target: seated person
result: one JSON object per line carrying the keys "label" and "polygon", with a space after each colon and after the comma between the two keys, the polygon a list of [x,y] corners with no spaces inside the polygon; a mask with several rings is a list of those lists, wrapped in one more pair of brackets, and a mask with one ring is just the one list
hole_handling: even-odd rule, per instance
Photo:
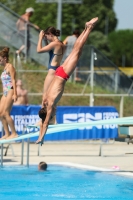
{"label": "seated person", "polygon": [[18,101],[14,102],[14,105],[28,105],[28,98],[27,94],[28,94],[27,90],[24,89],[22,85],[22,81],[19,79],[16,84],[17,88],[17,100]]}

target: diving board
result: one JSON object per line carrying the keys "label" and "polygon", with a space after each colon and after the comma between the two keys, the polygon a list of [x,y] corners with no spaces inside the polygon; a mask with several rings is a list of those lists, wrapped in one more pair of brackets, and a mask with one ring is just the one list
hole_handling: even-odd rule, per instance
{"label": "diving board", "polygon": [[[7,140],[7,139],[0,140],[0,144],[10,143],[11,142],[25,139],[34,137],[39,136],[39,131],[38,131],[34,133],[24,134],[23,134],[15,138]],[[49,134],[59,132],[64,131],[77,129],[77,127],[66,127],[65,130],[63,126],[63,128],[55,127],[57,128],[48,129],[46,134]]]}
{"label": "diving board", "polygon": [[[108,119],[104,120],[100,120],[87,122],[79,123],[72,123],[62,124],[50,125],[49,124],[48,129],[46,134],[49,134],[65,131],[77,129],[81,127],[93,126],[100,125],[106,125],[110,124],[123,125],[133,124],[133,117],[124,117],[122,118]],[[12,139],[6,140],[7,139],[0,140],[0,144],[10,143],[11,142],[25,139],[34,137],[39,136],[39,131],[38,131],[34,133],[29,133],[20,135],[17,137]],[[25,127],[29,128],[34,127],[38,127],[40,126],[32,125],[28,125]]]}
{"label": "diving board", "polygon": [[[50,128],[59,127],[69,127],[67,126],[72,127],[74,126],[79,127],[93,126],[98,125],[113,124],[133,124],[133,117],[123,117],[121,118],[110,119],[100,120],[92,121],[80,123],[81,122],[77,123],[69,123],[61,124],[51,125],[47,126]],[[39,125],[27,125],[26,127],[28,128],[29,126],[29,128],[32,127],[39,127]]]}
{"label": "diving board", "polygon": [[[109,106],[96,106],[92,107],[86,106],[57,106],[56,115],[58,125],[59,124],[73,123],[86,122],[90,122],[90,120],[95,121],[105,119],[109,119],[118,118],[119,114],[115,107]],[[101,137],[102,138],[116,138],[118,135],[118,130],[117,125],[111,125],[113,124],[109,125],[106,125],[90,126],[83,128],[79,128],[72,131],[71,130],[59,132],[57,132],[54,134],[46,134],[45,141],[54,141],[69,140],[90,139],[97,139]],[[35,124],[34,125],[40,120],[38,114],[39,109],[40,110],[41,106],[35,105],[30,105],[26,106],[13,106],[13,108],[11,112],[11,116],[13,117],[16,131],[19,135],[23,134],[25,125]],[[25,130],[25,133],[34,133],[40,129],[30,127],[32,128],[29,128],[29,132]],[[32,137],[29,142],[34,142],[36,141],[38,136],[36,137]],[[98,129],[98,134],[96,134],[96,133]]]}

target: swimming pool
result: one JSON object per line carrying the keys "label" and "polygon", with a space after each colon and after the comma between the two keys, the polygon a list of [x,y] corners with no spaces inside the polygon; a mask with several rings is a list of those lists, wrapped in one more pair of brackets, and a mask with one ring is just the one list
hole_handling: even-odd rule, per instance
{"label": "swimming pool", "polygon": [[0,199],[9,200],[43,200],[41,199],[50,200],[57,200],[69,199],[73,200],[74,199],[78,200],[83,199],[83,200],[88,199],[96,200],[101,199],[107,200],[110,199],[120,200],[119,199],[129,200],[133,199],[133,179],[122,176],[118,176],[110,174],[106,172],[100,172],[94,171],[82,170],[75,168],[61,166],[55,165],[48,165],[48,170],[44,172],[38,171],[37,166],[33,165],[28,168],[24,167],[14,166],[9,167],[5,166],[4,168],[0,169]]}

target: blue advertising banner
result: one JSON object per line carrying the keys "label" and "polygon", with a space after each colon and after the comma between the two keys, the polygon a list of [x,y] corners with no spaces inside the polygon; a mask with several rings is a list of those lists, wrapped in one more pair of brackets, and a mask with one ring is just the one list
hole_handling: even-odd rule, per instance
{"label": "blue advertising banner", "polygon": [[[119,116],[117,111],[114,107],[98,106],[91,107],[87,106],[58,106],[56,115],[58,124],[65,123],[69,123],[86,122],[95,121],[105,119],[111,119],[118,118],[118,115]],[[117,125],[113,124],[111,125],[105,125],[89,126],[85,128],[79,128],[75,130],[60,132],[46,135],[44,139],[48,141],[63,140],[69,140],[90,139],[107,139],[114,138],[118,137],[118,130]],[[23,127],[28,124],[34,124],[39,121],[39,119],[38,112],[41,107],[41,106],[30,105],[28,106],[13,106],[11,113],[11,115],[14,120],[16,130],[18,134],[22,134],[23,130]],[[34,132],[39,130],[36,128],[31,128],[27,131],[30,132]],[[35,141],[38,137],[34,138],[31,138],[31,141]]]}

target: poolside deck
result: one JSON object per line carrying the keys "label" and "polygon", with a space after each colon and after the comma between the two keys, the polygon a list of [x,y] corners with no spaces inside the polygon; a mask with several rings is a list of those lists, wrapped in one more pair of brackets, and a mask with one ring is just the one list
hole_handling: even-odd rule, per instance
{"label": "poolside deck", "polygon": [[[41,161],[44,161],[48,163],[67,162],[67,163],[80,164],[88,166],[92,166],[112,170],[113,165],[114,166],[119,166],[120,170],[122,171],[133,172],[133,145],[131,144],[128,145],[126,142],[116,142],[113,144],[107,145],[103,145],[102,149],[103,153],[103,156],[99,156],[99,144],[89,144],[89,141],[69,141],[65,142],[44,142],[43,147],[42,145],[40,153],[41,152],[40,156],[38,156],[38,145],[31,143],[30,146],[30,153],[29,164],[37,164]],[[3,156],[3,165],[20,165],[21,161],[21,143],[13,143],[12,145],[14,152],[15,156],[13,158],[12,152],[10,148],[8,150],[7,156]],[[27,143],[25,143],[24,146],[24,166],[26,163]]]}

